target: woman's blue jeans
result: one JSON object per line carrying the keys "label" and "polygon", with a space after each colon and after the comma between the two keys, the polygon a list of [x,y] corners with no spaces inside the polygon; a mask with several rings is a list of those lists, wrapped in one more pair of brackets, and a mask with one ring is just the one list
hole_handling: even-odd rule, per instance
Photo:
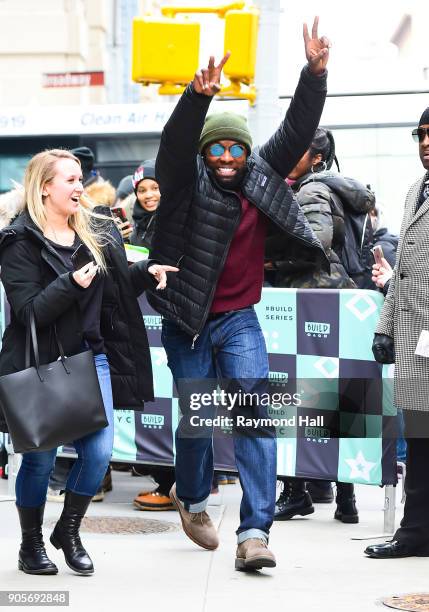
{"label": "woman's blue jeans", "polygon": [[[111,456],[113,445],[114,428],[113,413],[113,402],[109,367],[106,354],[97,354],[94,358],[99,382],[108,421],[108,426],[73,442],[78,457],[69,473],[66,485],[66,490],[85,496],[94,496],[106,472]],[[24,453],[16,481],[16,504],[21,507],[39,507],[45,503],[50,475],[54,466],[57,450],[55,448],[49,451],[33,452]]]}

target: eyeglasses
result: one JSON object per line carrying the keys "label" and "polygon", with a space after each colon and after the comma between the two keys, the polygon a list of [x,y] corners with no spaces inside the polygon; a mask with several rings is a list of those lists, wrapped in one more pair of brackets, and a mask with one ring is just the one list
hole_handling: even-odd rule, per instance
{"label": "eyeglasses", "polygon": [[415,142],[420,142],[421,144],[427,135],[429,138],[429,128],[426,128],[421,127],[417,128],[412,131],[412,135]]}
{"label": "eyeglasses", "polygon": [[239,144],[234,144],[229,147],[225,147],[219,143],[215,143],[209,146],[209,154],[215,157],[219,157],[223,155],[226,150],[228,150],[230,154],[234,159],[242,156],[245,152],[245,147]]}

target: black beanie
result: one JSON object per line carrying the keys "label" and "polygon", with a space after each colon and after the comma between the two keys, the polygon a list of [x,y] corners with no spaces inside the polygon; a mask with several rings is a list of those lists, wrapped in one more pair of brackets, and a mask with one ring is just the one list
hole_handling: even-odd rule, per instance
{"label": "black beanie", "polygon": [[119,183],[117,188],[116,193],[118,199],[124,199],[133,192],[133,175],[128,175],[123,177]]}
{"label": "black beanie", "polygon": [[78,147],[71,150],[71,153],[77,157],[81,163],[82,170],[84,175],[92,171],[94,165],[94,161],[95,157],[92,151],[89,147],[84,146]]}
{"label": "black beanie", "polygon": [[147,160],[142,163],[136,170],[132,178],[132,182],[135,193],[137,192],[137,189],[140,182],[145,179],[151,179],[156,181],[155,170],[155,159],[150,159],[152,160]]}
{"label": "black beanie", "polygon": [[419,122],[419,126],[424,125],[429,125],[429,107],[427,107],[423,113],[421,117]]}

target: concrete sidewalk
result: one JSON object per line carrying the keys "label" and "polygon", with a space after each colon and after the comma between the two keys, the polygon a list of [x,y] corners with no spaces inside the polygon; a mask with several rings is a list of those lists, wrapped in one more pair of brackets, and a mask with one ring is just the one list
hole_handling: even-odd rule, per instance
{"label": "concrete sidewalk", "polygon": [[[113,472],[113,491],[106,495],[104,502],[91,504],[89,517],[117,517],[163,521],[174,525],[164,533],[120,535],[116,534],[84,533],[82,538],[94,561],[96,572],[92,577],[77,576],[65,564],[61,551],[57,551],[48,543],[48,554],[60,569],[57,576],[31,576],[17,570],[19,535],[18,521],[13,501],[0,501],[0,590],[68,590],[70,594],[70,609],[78,611],[175,610],[190,612],[268,611],[277,608],[291,612],[361,612],[388,609],[377,602],[382,598],[398,594],[429,591],[429,558],[414,558],[382,561],[366,558],[362,551],[369,542],[350,539],[382,532],[384,493],[379,487],[356,486],[360,520],[359,525],[346,525],[333,520],[334,504],[316,505],[316,512],[309,517],[273,524],[270,545],[277,558],[277,568],[246,574],[234,570],[235,536],[239,513],[240,485],[222,486],[218,495],[212,496],[209,512],[219,525],[221,545],[215,553],[202,550],[188,540],[179,527],[179,518],[176,512],[140,512],[132,506],[132,499],[145,483],[145,478],[134,478],[125,473]],[[61,512],[61,504],[49,502],[45,508],[45,542],[50,532],[49,526]],[[7,480],[0,482],[0,495],[7,495]],[[402,513],[402,506],[398,503],[397,524]]]}

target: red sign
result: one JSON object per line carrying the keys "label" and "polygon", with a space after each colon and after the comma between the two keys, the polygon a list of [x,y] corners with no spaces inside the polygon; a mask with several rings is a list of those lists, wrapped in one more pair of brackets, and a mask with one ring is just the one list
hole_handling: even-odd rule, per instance
{"label": "red sign", "polygon": [[43,74],[43,87],[48,88],[80,87],[95,86],[104,86],[104,71],[88,71],[86,72],[76,72],[54,73],[47,73]]}

